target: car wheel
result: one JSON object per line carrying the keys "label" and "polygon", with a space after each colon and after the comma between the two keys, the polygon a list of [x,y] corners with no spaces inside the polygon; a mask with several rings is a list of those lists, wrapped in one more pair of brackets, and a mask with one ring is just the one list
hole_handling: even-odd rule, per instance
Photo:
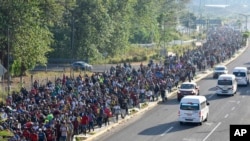
{"label": "car wheel", "polygon": [[180,121],[180,123],[179,121],[180,125],[183,125],[183,122]]}

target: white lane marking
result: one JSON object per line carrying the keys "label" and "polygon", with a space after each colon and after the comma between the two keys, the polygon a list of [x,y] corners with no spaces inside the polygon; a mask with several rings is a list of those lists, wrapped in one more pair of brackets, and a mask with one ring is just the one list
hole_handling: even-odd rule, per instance
{"label": "white lane marking", "polygon": [[231,100],[227,102],[235,103],[237,101],[233,100]]}
{"label": "white lane marking", "polygon": [[232,111],[235,110],[235,107],[232,107],[231,111],[232,109]]}
{"label": "white lane marking", "polygon": [[240,101],[237,101],[237,104],[240,104]]}
{"label": "white lane marking", "polygon": [[210,126],[214,123],[209,122],[205,122],[206,125]]}
{"label": "white lane marking", "polygon": [[170,128],[160,135],[160,136],[164,136],[166,134],[171,130],[173,129],[173,126],[170,127]]}
{"label": "white lane marking", "polygon": [[242,96],[242,98],[245,98],[245,96]]}
{"label": "white lane marking", "polygon": [[228,114],[227,114],[223,117],[226,118],[230,115]]}
{"label": "white lane marking", "polygon": [[207,98],[209,99],[213,97],[215,95],[211,95]]}
{"label": "white lane marking", "polygon": [[210,133],[201,141],[206,141],[207,140],[209,136],[211,136],[212,133],[220,126],[221,122],[220,122],[213,128],[214,129],[210,131]]}

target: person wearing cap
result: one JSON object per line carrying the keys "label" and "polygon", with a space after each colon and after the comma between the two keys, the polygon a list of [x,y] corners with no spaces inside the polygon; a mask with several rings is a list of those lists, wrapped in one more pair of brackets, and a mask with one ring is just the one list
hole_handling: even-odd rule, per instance
{"label": "person wearing cap", "polygon": [[40,127],[38,130],[38,141],[47,141],[46,135]]}

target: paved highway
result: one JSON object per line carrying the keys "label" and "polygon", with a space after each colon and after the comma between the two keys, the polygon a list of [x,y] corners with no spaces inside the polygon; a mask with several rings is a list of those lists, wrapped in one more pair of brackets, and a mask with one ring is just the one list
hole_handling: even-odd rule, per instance
{"label": "paved highway", "polygon": [[[101,136],[95,139],[99,141],[167,141],[165,140],[172,141],[229,141],[229,124],[250,124],[250,109],[249,111],[250,103],[250,86],[246,87],[239,87],[236,95],[232,96],[219,96],[215,95],[216,79],[212,79],[211,75],[198,82],[198,84],[200,87],[200,94],[206,96],[210,103],[210,114],[207,122],[204,122],[202,126],[194,124],[190,124],[180,125],[178,121],[178,110],[179,106],[175,96],[169,99],[167,103],[158,105],[142,115],[138,116],[117,128],[105,133]],[[237,66],[250,66],[249,53],[250,55],[250,48],[248,47],[244,53],[231,63],[227,65],[229,70],[231,70]]]}

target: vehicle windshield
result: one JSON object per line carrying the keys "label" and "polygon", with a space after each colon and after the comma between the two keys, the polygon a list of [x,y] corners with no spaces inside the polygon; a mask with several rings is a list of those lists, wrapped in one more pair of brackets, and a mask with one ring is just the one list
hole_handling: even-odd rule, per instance
{"label": "vehicle windshield", "polygon": [[225,67],[217,67],[214,69],[218,71],[219,70],[225,70]]}
{"label": "vehicle windshield", "polygon": [[232,85],[232,80],[218,80],[218,85]]}
{"label": "vehicle windshield", "polygon": [[243,72],[233,72],[233,74],[237,77],[245,77],[247,75]]}
{"label": "vehicle windshield", "polygon": [[181,89],[194,89],[196,87],[192,84],[182,84],[180,88]]}
{"label": "vehicle windshield", "polygon": [[190,103],[181,103],[180,109],[183,110],[199,110],[199,104],[193,103],[188,104]]}

